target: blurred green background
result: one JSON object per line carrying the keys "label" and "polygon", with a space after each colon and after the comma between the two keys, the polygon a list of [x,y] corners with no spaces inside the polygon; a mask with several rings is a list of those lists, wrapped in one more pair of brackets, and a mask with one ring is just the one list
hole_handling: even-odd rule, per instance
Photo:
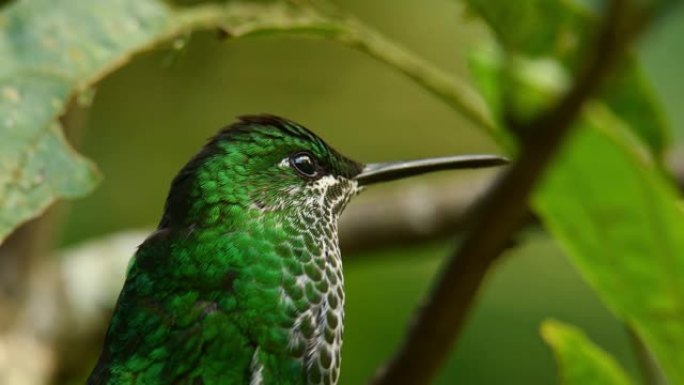
{"label": "blurred green background", "polygon": [[[240,114],[267,112],[282,115],[307,125],[345,154],[364,162],[474,152],[497,151],[495,144],[442,103],[399,74],[359,53],[323,40],[269,39],[220,40],[214,32],[196,33],[141,56],[99,84],[77,147],[97,163],[106,178],[93,195],[72,204],[61,238],[62,246],[123,229],[156,225],[169,184],[176,172],[210,135]],[[490,275],[465,333],[440,376],[439,384],[555,384],[556,371],[551,354],[538,337],[539,322],[547,317],[555,317],[584,328],[593,340],[616,356],[635,378],[639,376],[627,334],[585,285],[553,241],[540,231],[529,231],[520,247],[511,250]],[[424,293],[444,257],[455,247],[456,239],[431,244],[355,256],[345,266],[348,303],[341,384],[361,384],[396,347],[416,305]],[[467,54],[491,38],[482,25],[465,14],[459,2],[451,0],[386,0],[382,1],[338,0],[339,5],[444,69],[467,79]],[[678,143],[684,138],[684,78],[680,76],[684,55],[680,42],[684,32],[684,10],[680,6],[675,13],[666,16],[638,47],[647,77],[653,82]],[[382,194],[381,187],[364,194]],[[407,183],[421,183],[419,177]]]}

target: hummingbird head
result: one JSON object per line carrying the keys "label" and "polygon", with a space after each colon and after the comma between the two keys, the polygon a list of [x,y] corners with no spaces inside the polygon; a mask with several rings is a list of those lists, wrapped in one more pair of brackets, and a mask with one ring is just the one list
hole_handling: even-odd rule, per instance
{"label": "hummingbird head", "polygon": [[240,116],[239,121],[223,129],[208,141],[201,151],[190,160],[173,181],[160,227],[209,225],[233,218],[247,211],[291,214],[296,212],[312,219],[321,215],[335,220],[351,198],[366,185],[444,169],[485,167],[505,163],[505,159],[488,155],[476,155],[363,165],[340,154],[309,130],[294,122],[271,115]]}
{"label": "hummingbird head", "polygon": [[259,212],[289,212],[294,210],[314,213],[323,210],[334,216],[338,215],[352,196],[358,191],[358,184],[354,179],[363,169],[363,165],[345,157],[326,144],[323,140],[299,124],[271,115],[240,116],[239,121],[218,132],[182,170],[173,181],[161,226],[188,225],[187,221],[209,225],[245,210],[255,210]]}

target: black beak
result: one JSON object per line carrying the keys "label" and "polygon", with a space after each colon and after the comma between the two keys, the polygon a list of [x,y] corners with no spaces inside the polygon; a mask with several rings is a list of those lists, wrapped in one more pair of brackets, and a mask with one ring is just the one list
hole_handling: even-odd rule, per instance
{"label": "black beak", "polygon": [[418,160],[368,164],[363,169],[355,178],[360,186],[370,185],[375,183],[395,180],[431,172],[436,171],[456,169],[466,169],[490,167],[508,164],[510,162],[505,158],[493,155],[464,155],[460,156],[456,156],[422,159]]}

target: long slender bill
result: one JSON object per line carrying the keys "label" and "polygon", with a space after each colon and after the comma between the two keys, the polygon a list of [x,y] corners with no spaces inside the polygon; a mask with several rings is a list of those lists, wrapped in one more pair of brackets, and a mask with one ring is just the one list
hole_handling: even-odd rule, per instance
{"label": "long slender bill", "polygon": [[360,186],[370,185],[375,183],[389,181],[441,170],[463,169],[484,168],[508,164],[510,162],[505,158],[494,155],[462,155],[460,156],[453,156],[433,158],[408,161],[402,161],[383,163],[375,163],[366,165],[360,174],[355,177]]}

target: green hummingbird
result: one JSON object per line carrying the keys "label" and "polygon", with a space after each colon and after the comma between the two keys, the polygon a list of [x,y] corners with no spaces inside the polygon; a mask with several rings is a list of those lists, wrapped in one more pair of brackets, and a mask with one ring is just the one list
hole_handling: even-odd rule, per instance
{"label": "green hummingbird", "polygon": [[343,338],[344,294],[342,263],[338,240],[338,218],[350,199],[368,185],[438,170],[495,166],[506,163],[505,158],[489,155],[472,155],[364,165],[343,156],[302,125],[273,115],[243,116],[239,121],[220,131],[186,164],[172,182],[159,227],[139,247],[130,264],[126,279],[111,320],[100,357],[87,383],[91,385],[149,385],[172,384],[203,385],[293,385],[336,384],[340,373],[340,352]]}

